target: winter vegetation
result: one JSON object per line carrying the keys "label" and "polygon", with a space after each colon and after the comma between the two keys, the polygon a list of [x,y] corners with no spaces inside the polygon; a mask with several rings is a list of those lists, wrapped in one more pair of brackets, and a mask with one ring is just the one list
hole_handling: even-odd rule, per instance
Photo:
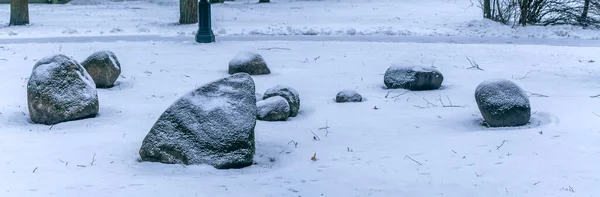
{"label": "winter vegetation", "polygon": [[[45,1],[9,0],[0,8],[0,79],[0,154],[0,197],[85,196],[97,197],[166,196],[468,196],[596,196],[599,192],[600,134],[598,129],[600,88],[598,68],[600,5],[596,0],[488,0],[475,1],[303,0],[179,0],[121,1],[97,0]],[[197,37],[212,30],[216,35],[216,43],[201,43]]]}

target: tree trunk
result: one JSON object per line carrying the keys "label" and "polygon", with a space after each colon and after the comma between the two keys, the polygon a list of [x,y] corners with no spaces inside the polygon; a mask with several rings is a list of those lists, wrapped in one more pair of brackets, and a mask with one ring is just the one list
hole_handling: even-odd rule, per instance
{"label": "tree trunk", "polygon": [[484,11],[484,18],[489,19],[491,19],[491,0],[485,0],[483,1]]}
{"label": "tree trunk", "polygon": [[521,0],[520,3],[520,15],[519,24],[523,25],[521,26],[526,26],[527,24],[528,9],[529,3],[530,0]]}
{"label": "tree trunk", "polygon": [[585,0],[583,10],[581,17],[581,21],[585,21],[587,18],[589,9],[590,1],[591,0]]}
{"label": "tree trunk", "polygon": [[29,24],[28,4],[28,0],[10,0],[10,20],[9,25],[12,26],[25,25]]}
{"label": "tree trunk", "polygon": [[180,16],[179,23],[182,24],[193,24],[198,22],[198,2],[195,0],[180,0]]}

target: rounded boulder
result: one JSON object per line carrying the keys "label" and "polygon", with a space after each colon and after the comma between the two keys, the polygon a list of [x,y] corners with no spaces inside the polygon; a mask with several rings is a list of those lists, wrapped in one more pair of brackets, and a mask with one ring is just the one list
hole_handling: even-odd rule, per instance
{"label": "rounded boulder", "polygon": [[478,85],[475,92],[475,98],[479,109],[487,125],[491,127],[508,127],[521,126],[529,123],[531,115],[531,110],[529,98],[524,91],[517,85],[511,81],[504,79],[494,79],[485,81]]}
{"label": "rounded boulder", "polygon": [[116,56],[113,52],[109,51],[100,51],[91,55],[85,60],[81,64],[86,70],[95,82],[97,88],[109,88],[114,86],[114,84],[120,75],[121,73],[121,66]]}
{"label": "rounded boulder", "polygon": [[245,51],[246,52],[241,52],[236,55],[229,63],[229,67],[228,72],[229,74],[240,73],[246,73],[252,75],[263,75],[270,74],[271,72],[262,56],[258,53]]}
{"label": "rounded boulder", "polygon": [[337,103],[354,102],[362,102],[363,98],[362,97],[357,91],[353,90],[342,90],[336,95],[336,99],[335,99]]}

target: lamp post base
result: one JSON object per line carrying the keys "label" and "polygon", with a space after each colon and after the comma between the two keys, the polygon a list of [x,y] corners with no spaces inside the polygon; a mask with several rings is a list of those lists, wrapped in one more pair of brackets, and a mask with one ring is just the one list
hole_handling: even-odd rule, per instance
{"label": "lamp post base", "polygon": [[209,31],[198,31],[195,38],[197,43],[210,43],[215,42],[215,36],[212,30],[207,30]]}

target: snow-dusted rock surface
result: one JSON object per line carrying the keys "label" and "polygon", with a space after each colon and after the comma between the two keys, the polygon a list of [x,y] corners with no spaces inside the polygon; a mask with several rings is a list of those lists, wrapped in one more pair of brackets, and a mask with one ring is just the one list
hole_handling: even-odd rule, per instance
{"label": "snow-dusted rock surface", "polygon": [[290,108],[289,104],[286,99],[280,96],[274,96],[257,102],[258,114],[257,116],[258,120],[273,121],[283,121],[288,119],[290,112]]}
{"label": "snow-dusted rock surface", "polygon": [[349,102],[362,102],[363,98],[362,97],[357,91],[353,90],[341,90],[336,96],[336,102],[340,103]]}
{"label": "snow-dusted rock surface", "polygon": [[289,117],[293,117],[297,116],[298,113],[300,108],[300,100],[299,93],[294,89],[290,87],[281,85],[278,85],[274,87],[267,90],[266,91],[263,96],[263,99],[267,99],[267,98],[275,96],[280,96],[284,98],[288,101],[290,108],[290,113]]}
{"label": "snow-dusted rock surface", "polygon": [[252,165],[255,151],[254,132],[256,121],[257,111],[255,95],[255,86],[251,77],[247,74],[240,73],[207,84],[183,96],[174,103],[161,115],[145,138],[139,152],[143,161],[148,161],[175,164],[209,164],[219,169],[240,168]]}
{"label": "snow-dusted rock surface", "polygon": [[108,88],[113,87],[115,82],[121,74],[121,66],[116,56],[113,52],[109,51],[100,51],[95,53],[94,53],[81,63],[81,64],[86,70],[95,82],[97,88]]}
{"label": "snow-dusted rock surface", "polygon": [[27,85],[27,97],[28,105],[31,121],[38,123],[51,125],[67,121],[91,117],[96,115],[99,110],[99,102],[95,85],[92,79],[81,65],[74,60],[64,55],[54,55],[40,60],[35,64]]}
{"label": "snow-dusted rock surface", "polygon": [[487,124],[492,127],[502,127],[521,126],[526,124],[530,121],[531,113],[530,102],[528,97],[520,87],[511,81],[504,79],[491,79],[483,82],[477,86],[475,93],[475,98],[480,111]]}
{"label": "snow-dusted rock surface", "polygon": [[260,54],[253,52],[245,51],[237,54],[229,63],[229,71],[228,69],[229,74],[239,73],[241,72],[246,73],[252,75],[263,75],[270,74],[271,72],[263,58]]}
{"label": "snow-dusted rock surface", "polygon": [[384,77],[384,82],[387,87],[391,89],[395,89],[399,88],[411,90],[432,90],[440,88],[442,83],[444,79],[443,75],[436,69],[432,68],[428,68],[416,66],[403,66],[393,65],[386,70]]}

